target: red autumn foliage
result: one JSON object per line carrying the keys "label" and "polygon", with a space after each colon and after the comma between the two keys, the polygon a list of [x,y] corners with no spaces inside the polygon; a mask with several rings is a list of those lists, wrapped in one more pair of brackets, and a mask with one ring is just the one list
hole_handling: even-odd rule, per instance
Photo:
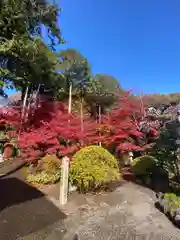
{"label": "red autumn foliage", "polygon": [[20,123],[19,120],[20,122],[20,108],[18,107],[10,107],[6,108],[0,108],[0,125],[8,125],[18,128]]}
{"label": "red autumn foliage", "polygon": [[68,114],[68,112],[64,105],[59,102],[43,102],[37,109],[31,108],[29,111],[28,119],[21,124],[21,113],[20,108],[9,109],[6,113],[1,111],[0,115],[3,122],[16,128],[16,132],[12,131],[9,133],[18,135],[18,143],[21,150],[21,154],[23,158],[27,159],[27,161],[34,161],[47,154],[51,154],[68,155],[73,153],[84,146],[101,142],[106,146],[116,146],[116,150],[118,151],[142,150],[142,147],[137,144],[136,138],[139,138],[142,134],[140,131],[139,124],[143,116],[140,102],[130,99],[128,94],[126,94],[119,99],[118,106],[108,115],[102,116],[102,124],[97,124],[94,120],[88,119],[84,119],[83,130],[81,124],[80,117],[72,114]]}
{"label": "red autumn foliage", "polygon": [[[12,126],[16,126],[16,133],[18,136],[18,143],[21,150],[21,155],[29,161],[35,161],[40,157],[46,154],[56,154],[65,155],[70,154],[78,150],[82,145],[89,145],[93,135],[94,127],[95,123],[89,120],[84,120],[83,131],[81,130],[80,119],[78,115],[68,114],[67,110],[61,103],[57,102],[45,102],[37,109],[30,109],[29,112],[28,119],[21,124],[20,114],[19,109],[14,109],[11,113],[1,114],[2,119],[6,119],[5,123]],[[10,121],[14,113],[14,116],[19,116],[18,118],[14,118],[14,121]],[[14,132],[10,130],[9,134],[14,134]]]}
{"label": "red autumn foliage", "polygon": [[142,118],[143,114],[141,107],[140,102],[130,98],[129,94],[125,94],[125,95],[120,98],[119,97],[118,105],[108,116],[104,116],[103,120],[103,124],[101,134],[102,141],[105,145],[109,146],[113,145],[117,147],[116,148],[117,152],[121,152],[133,150],[142,150],[142,146],[141,148],[137,143],[135,139],[139,137],[143,134],[140,131],[139,124]]}
{"label": "red autumn foliage", "polygon": [[141,123],[141,132],[144,134],[142,135],[143,139],[144,145],[148,145],[148,148],[152,146],[150,145],[149,144],[155,143],[157,138],[159,137],[159,135],[161,127],[163,127],[163,123],[159,120],[153,119],[146,117],[145,117]]}

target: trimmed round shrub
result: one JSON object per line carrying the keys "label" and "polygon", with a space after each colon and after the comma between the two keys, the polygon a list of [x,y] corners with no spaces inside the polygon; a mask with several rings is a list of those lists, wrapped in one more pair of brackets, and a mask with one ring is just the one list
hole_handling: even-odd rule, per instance
{"label": "trimmed round shrub", "polygon": [[151,174],[154,170],[156,166],[156,160],[155,158],[151,156],[146,155],[144,156],[138,157],[134,159],[132,165],[132,169],[133,173],[137,176],[143,176]]}
{"label": "trimmed round shrub", "polygon": [[70,164],[70,173],[69,177],[71,182],[78,187],[78,190],[82,192],[86,192],[90,190],[94,190],[112,181],[119,179],[119,174],[117,162],[116,158],[105,149],[103,147],[97,146],[89,146],[84,148],[83,148],[74,155]]}
{"label": "trimmed round shrub", "polygon": [[39,160],[37,166],[32,166],[29,169],[27,176],[27,181],[33,184],[52,184],[56,182],[60,179],[61,173],[61,161],[54,155],[48,155]]}

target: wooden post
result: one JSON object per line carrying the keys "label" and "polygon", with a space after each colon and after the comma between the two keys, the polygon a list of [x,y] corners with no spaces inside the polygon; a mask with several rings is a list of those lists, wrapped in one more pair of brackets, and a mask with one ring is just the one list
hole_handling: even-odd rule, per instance
{"label": "wooden post", "polygon": [[[101,124],[101,107],[102,106],[98,105],[98,123]],[[99,146],[102,146],[101,140],[99,143]],[[100,135],[101,137],[101,132]]]}
{"label": "wooden post", "polygon": [[68,189],[68,182],[69,166],[69,158],[67,157],[63,157],[62,162],[61,172],[60,187],[60,193],[59,200],[61,205],[63,205],[67,203]]}

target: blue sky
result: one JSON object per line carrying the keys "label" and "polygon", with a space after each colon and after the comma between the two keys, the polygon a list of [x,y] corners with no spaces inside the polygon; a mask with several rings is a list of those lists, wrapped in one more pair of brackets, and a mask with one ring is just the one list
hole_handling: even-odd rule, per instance
{"label": "blue sky", "polygon": [[167,93],[180,91],[180,86],[179,82],[180,78],[180,0],[174,0],[105,0],[60,0],[62,11],[61,15],[59,19],[59,23],[62,29],[63,36],[67,42],[64,46],[60,46],[58,50],[69,48],[76,48],[87,57],[92,67],[93,73],[105,73],[116,77],[124,88],[131,88],[138,92],[141,91],[147,93]]}
{"label": "blue sky", "polygon": [[180,92],[180,1],[178,0],[85,0],[55,0],[60,6],[63,9],[59,19],[59,26],[61,27],[63,36],[67,42],[64,46],[60,45],[57,50],[59,51],[68,48],[75,48],[81,52],[89,60],[94,74],[99,73],[103,73],[111,75],[115,77],[119,80],[122,87],[145,93],[159,93]]}

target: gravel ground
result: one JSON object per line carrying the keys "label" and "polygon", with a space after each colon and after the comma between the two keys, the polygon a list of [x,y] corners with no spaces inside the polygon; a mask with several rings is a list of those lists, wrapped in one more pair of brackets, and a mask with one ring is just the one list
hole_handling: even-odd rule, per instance
{"label": "gravel ground", "polygon": [[81,196],[72,195],[67,205],[62,209],[69,217],[64,221],[64,225],[58,222],[49,227],[48,233],[43,230],[40,231],[35,234],[31,235],[29,239],[37,240],[41,239],[48,240],[104,240],[180,240],[180,231],[172,225],[168,219],[154,207],[154,202],[155,198],[154,194],[151,190],[129,183],[127,183],[120,187],[115,191],[107,194],[89,195],[85,197]]}
{"label": "gravel ground", "polygon": [[[92,239],[97,240],[153,240],[161,240],[176,240],[180,239],[180,231],[172,225],[172,223],[161,213],[154,207],[154,203],[155,195],[149,190],[129,183],[124,185],[116,190],[115,192],[102,196],[95,196],[91,201],[95,204],[82,214],[77,214],[73,215],[72,219],[66,221],[67,227],[69,230],[64,237],[63,240],[68,240],[72,239],[76,232],[80,240],[88,240]],[[46,239],[50,240],[53,234]],[[80,212],[80,208],[76,211]]]}
{"label": "gravel ground", "polygon": [[[39,191],[29,186],[15,175],[11,175],[6,178],[1,179],[0,184],[1,195],[0,202],[1,211],[0,214],[0,239],[5,240],[77,240],[149,240],[180,240],[180,231],[172,225],[168,219],[154,207],[154,202],[155,198],[154,193],[150,190],[130,183],[126,183],[113,192],[101,194],[83,196],[76,193],[71,195],[68,202],[64,207],[58,208],[51,202]],[[53,201],[57,204],[56,200]]]}

